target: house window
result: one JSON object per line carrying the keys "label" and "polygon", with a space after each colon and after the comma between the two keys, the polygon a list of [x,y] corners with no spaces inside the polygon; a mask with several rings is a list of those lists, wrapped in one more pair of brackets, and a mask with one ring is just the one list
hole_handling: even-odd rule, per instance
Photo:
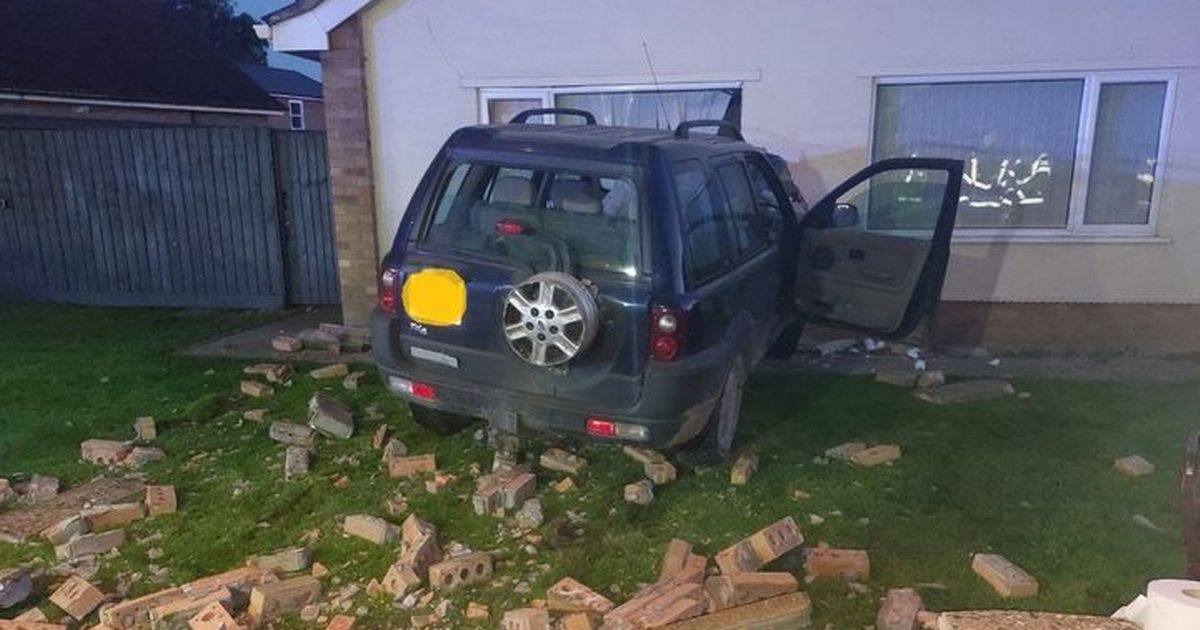
{"label": "house window", "polygon": [[956,235],[967,237],[1016,236],[1054,237],[1139,236],[1153,234],[1157,182],[1161,179],[1165,113],[1169,103],[1171,77],[1104,73],[991,79],[955,78],[884,80],[877,85],[871,161],[899,157],[956,157],[965,161]]}
{"label": "house window", "polygon": [[297,100],[289,100],[288,103],[290,122],[290,129],[295,130],[305,130],[304,105],[303,101]]}
{"label": "house window", "polygon": [[[674,84],[667,86],[642,85],[594,87],[564,87],[481,90],[481,122],[488,124],[504,124],[517,113],[526,109],[556,107],[581,109],[593,113],[599,125],[673,129],[680,121],[702,119],[722,119],[741,125],[741,88],[737,85],[715,84]],[[539,122],[574,124],[580,121],[568,116],[547,117]]]}

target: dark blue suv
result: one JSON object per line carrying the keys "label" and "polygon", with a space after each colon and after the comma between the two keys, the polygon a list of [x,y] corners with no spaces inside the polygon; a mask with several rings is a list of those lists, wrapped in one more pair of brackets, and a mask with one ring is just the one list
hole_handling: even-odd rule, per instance
{"label": "dark blue suv", "polygon": [[[809,210],[801,200],[782,160],[744,141],[734,126],[722,121],[689,121],[670,131],[597,126],[589,113],[576,110],[532,110],[503,125],[466,127],[455,132],[436,156],[414,194],[381,269],[378,307],[372,321],[374,357],[390,389],[410,401],[415,420],[441,433],[460,430],[476,418],[486,419],[494,431],[511,433],[526,428],[620,440],[656,447],[689,446],[724,458],[733,447],[744,380],[765,355],[789,356],[806,321],[832,322],[885,337],[906,335],[939,300],[963,172],[960,161],[928,158],[897,159],[876,163],[844,182]],[[529,124],[531,116],[557,116],[559,124]],[[561,125],[566,116],[583,116],[587,125]]]}

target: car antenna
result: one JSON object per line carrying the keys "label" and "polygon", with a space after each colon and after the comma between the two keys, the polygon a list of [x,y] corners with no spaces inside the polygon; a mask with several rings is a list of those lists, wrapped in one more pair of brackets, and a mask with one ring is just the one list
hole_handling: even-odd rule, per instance
{"label": "car antenna", "polygon": [[644,38],[642,42],[645,57],[655,86],[655,92],[657,99],[660,112],[664,121],[670,129],[669,121],[663,100],[661,87],[653,64],[646,40]]}

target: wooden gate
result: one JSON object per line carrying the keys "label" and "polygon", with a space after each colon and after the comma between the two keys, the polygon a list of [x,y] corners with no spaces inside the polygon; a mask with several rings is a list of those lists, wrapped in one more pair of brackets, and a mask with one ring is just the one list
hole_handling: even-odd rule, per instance
{"label": "wooden gate", "polygon": [[[327,178],[322,137],[276,142],[272,134],[288,134],[260,128],[155,127],[30,130],[0,130],[0,297],[103,305],[250,308],[279,308],[288,303],[318,303],[337,300],[328,288],[337,268],[333,260]],[[302,262],[301,270],[290,269],[284,260]],[[323,257],[312,263],[310,251],[320,251]],[[288,286],[295,288],[295,299],[289,299]]]}

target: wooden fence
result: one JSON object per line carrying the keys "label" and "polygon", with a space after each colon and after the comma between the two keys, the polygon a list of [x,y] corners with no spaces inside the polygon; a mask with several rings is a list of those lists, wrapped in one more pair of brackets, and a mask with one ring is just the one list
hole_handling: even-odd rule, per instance
{"label": "wooden fence", "polygon": [[274,131],[261,128],[154,127],[30,130],[0,129],[0,297],[103,305],[250,308],[276,308],[289,304],[333,303],[338,297],[323,133]]}

